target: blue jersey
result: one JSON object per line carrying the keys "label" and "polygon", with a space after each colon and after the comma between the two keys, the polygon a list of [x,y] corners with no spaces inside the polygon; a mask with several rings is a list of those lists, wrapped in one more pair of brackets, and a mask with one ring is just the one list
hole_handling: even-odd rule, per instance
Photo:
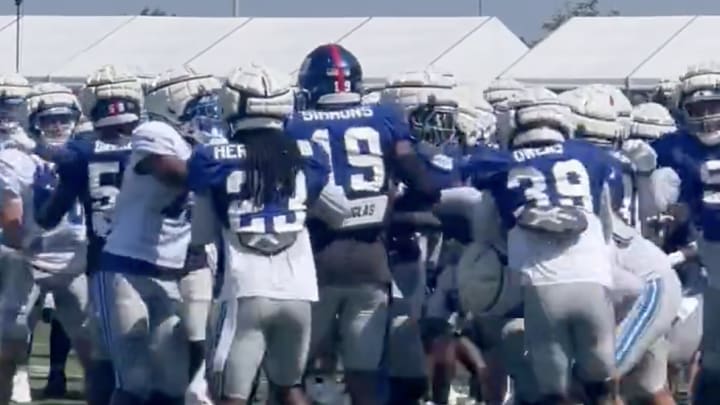
{"label": "blue jersey", "polygon": [[639,226],[638,198],[638,194],[635,168],[631,161],[620,151],[611,151],[609,155],[610,160],[609,162],[612,172],[608,182],[612,209],[628,224],[634,227]]}
{"label": "blue jersey", "polygon": [[102,251],[106,237],[110,232],[116,197],[119,193],[126,162],[132,149],[129,140],[118,144],[106,143],[99,139],[73,139],[54,157],[60,182],[48,206],[38,215],[37,222],[46,228],[52,227],[72,208],[75,201],[79,200],[83,206],[88,234],[88,271],[96,270],[98,257]]}
{"label": "blue jersey", "polygon": [[200,195],[209,193],[215,214],[222,226],[234,234],[277,234],[297,232],[305,227],[306,207],[316,200],[328,179],[329,171],[329,164],[327,156],[319,145],[302,139],[298,143],[305,162],[303,170],[298,173],[295,186],[295,193],[290,197],[279,197],[274,201],[258,207],[253,204],[251,196],[244,182],[247,177],[247,162],[245,158],[245,149],[243,145],[233,143],[201,146],[195,149],[188,163],[188,183],[190,190]]}
{"label": "blue jersey", "polygon": [[[351,216],[339,227],[344,231],[361,229],[374,230],[382,229],[388,209],[394,151],[397,142],[411,139],[408,124],[395,108],[384,105],[356,106],[340,110],[326,111],[302,111],[294,113],[288,120],[285,127],[288,134],[296,139],[310,139],[321,145],[330,157],[332,171],[331,180],[342,188],[351,205]],[[313,228],[313,232],[316,236],[324,227]]]}
{"label": "blue jersey", "polygon": [[289,135],[297,139],[310,139],[321,144],[330,157],[334,183],[344,188],[347,198],[363,197],[381,194],[388,192],[391,169],[389,157],[393,155],[395,143],[401,140],[411,140],[409,128],[407,124],[395,109],[382,105],[359,106],[333,111],[299,111],[289,118],[286,124],[286,130]]}
{"label": "blue jersey", "polygon": [[679,201],[689,205],[692,221],[699,225],[703,232],[703,237],[708,240],[715,241],[720,241],[720,146],[713,147],[705,145],[691,135],[681,131],[676,133],[666,135],[656,141],[652,145],[657,154],[658,167],[668,167],[674,170],[682,180],[680,186]]}
{"label": "blue jersey", "polygon": [[[493,170],[491,163],[486,169],[492,177],[482,176],[480,185],[490,188],[505,226],[510,229],[516,225],[517,215],[526,207],[574,207],[590,213],[599,214],[602,192],[612,173],[608,158],[604,151],[584,141],[569,140],[565,142],[540,148],[521,148],[509,152],[509,161],[498,160],[500,168]],[[478,164],[488,164],[479,159],[470,159]],[[495,155],[487,153],[491,158]]]}

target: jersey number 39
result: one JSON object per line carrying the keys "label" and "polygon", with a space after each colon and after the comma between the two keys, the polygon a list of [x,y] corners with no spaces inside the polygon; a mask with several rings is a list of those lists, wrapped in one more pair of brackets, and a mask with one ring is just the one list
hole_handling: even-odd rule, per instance
{"label": "jersey number 39", "polygon": [[573,159],[565,161],[557,161],[552,167],[551,172],[546,174],[533,166],[524,166],[515,168],[510,171],[508,178],[507,187],[513,189],[524,188],[524,195],[526,203],[539,207],[564,206],[572,206],[582,208],[588,212],[593,212],[593,204],[588,173],[584,166],[580,161]]}

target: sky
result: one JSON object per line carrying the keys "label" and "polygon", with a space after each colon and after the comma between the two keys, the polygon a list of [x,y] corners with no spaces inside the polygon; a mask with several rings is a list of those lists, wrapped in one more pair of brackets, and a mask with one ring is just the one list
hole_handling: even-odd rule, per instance
{"label": "sky", "polygon": [[[515,33],[529,39],[535,39],[541,36],[540,24],[565,4],[567,0],[239,0],[241,16],[275,17],[378,16],[458,16],[478,15],[479,4],[482,3],[482,14],[498,17]],[[233,0],[24,0],[23,6],[25,14],[54,15],[123,15],[136,14],[145,6],[156,7],[179,16],[232,16]],[[720,14],[720,0],[600,0],[600,6],[603,11],[615,9],[626,15],[675,15]],[[15,8],[13,0],[0,0],[0,14],[15,14]]]}

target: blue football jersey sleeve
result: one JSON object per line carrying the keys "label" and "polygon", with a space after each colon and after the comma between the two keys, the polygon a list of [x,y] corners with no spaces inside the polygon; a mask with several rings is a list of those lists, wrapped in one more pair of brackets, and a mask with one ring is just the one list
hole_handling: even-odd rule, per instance
{"label": "blue football jersey sleeve", "polygon": [[482,146],[484,147],[475,147],[470,155],[463,157],[459,170],[461,180],[480,190],[489,188],[493,180],[496,176],[501,175],[508,170],[511,163],[510,154],[505,151]]}
{"label": "blue football jersey sleeve", "polygon": [[59,180],[55,191],[45,204],[35,211],[35,220],[43,228],[50,229],[58,225],[62,219],[73,207],[83,194],[83,179],[87,178],[87,163],[84,158],[86,154],[87,146],[75,141],[71,141],[63,148],[54,148],[51,154],[56,165],[56,170]]}
{"label": "blue football jersey sleeve", "polygon": [[692,221],[700,225],[705,239],[715,241],[720,241],[720,147],[703,145],[696,137],[682,131],[664,136],[656,141],[652,145],[657,154],[658,166],[671,168],[681,180],[678,201],[689,205]]}

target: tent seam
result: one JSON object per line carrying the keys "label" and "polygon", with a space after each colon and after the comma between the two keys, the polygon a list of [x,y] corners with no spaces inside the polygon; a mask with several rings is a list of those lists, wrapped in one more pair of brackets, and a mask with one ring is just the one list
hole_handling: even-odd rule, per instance
{"label": "tent seam", "polygon": [[496,18],[493,16],[491,17],[484,17],[484,20],[475,27],[465,34],[459,39],[442,52],[435,58],[428,63],[428,67],[432,66],[436,63],[443,57],[459,46],[463,42],[469,37],[479,30],[489,22]]}
{"label": "tent seam", "polygon": [[240,30],[256,18],[254,17],[250,17],[238,26],[234,28],[213,42],[208,46],[200,51],[195,55],[182,64],[186,67],[191,63],[196,60],[230,36]]}
{"label": "tent seam", "polygon": [[[101,43],[120,30],[128,25],[138,17],[138,15],[134,15],[111,30],[107,33],[96,40],[92,42],[87,46],[70,57],[60,64],[58,68],[55,69],[55,71],[62,70],[63,67],[67,65],[80,56]],[[47,75],[47,80],[51,81],[54,72],[52,72]]]}
{"label": "tent seam", "polygon": [[654,57],[663,49],[665,48],[684,31],[693,23],[698,19],[699,15],[695,15],[678,30],[674,33],[656,49],[651,52],[646,58],[642,60],[638,66],[637,66],[627,74],[625,78],[625,82],[626,90],[630,90],[630,82],[632,75],[642,68],[646,64]]}

